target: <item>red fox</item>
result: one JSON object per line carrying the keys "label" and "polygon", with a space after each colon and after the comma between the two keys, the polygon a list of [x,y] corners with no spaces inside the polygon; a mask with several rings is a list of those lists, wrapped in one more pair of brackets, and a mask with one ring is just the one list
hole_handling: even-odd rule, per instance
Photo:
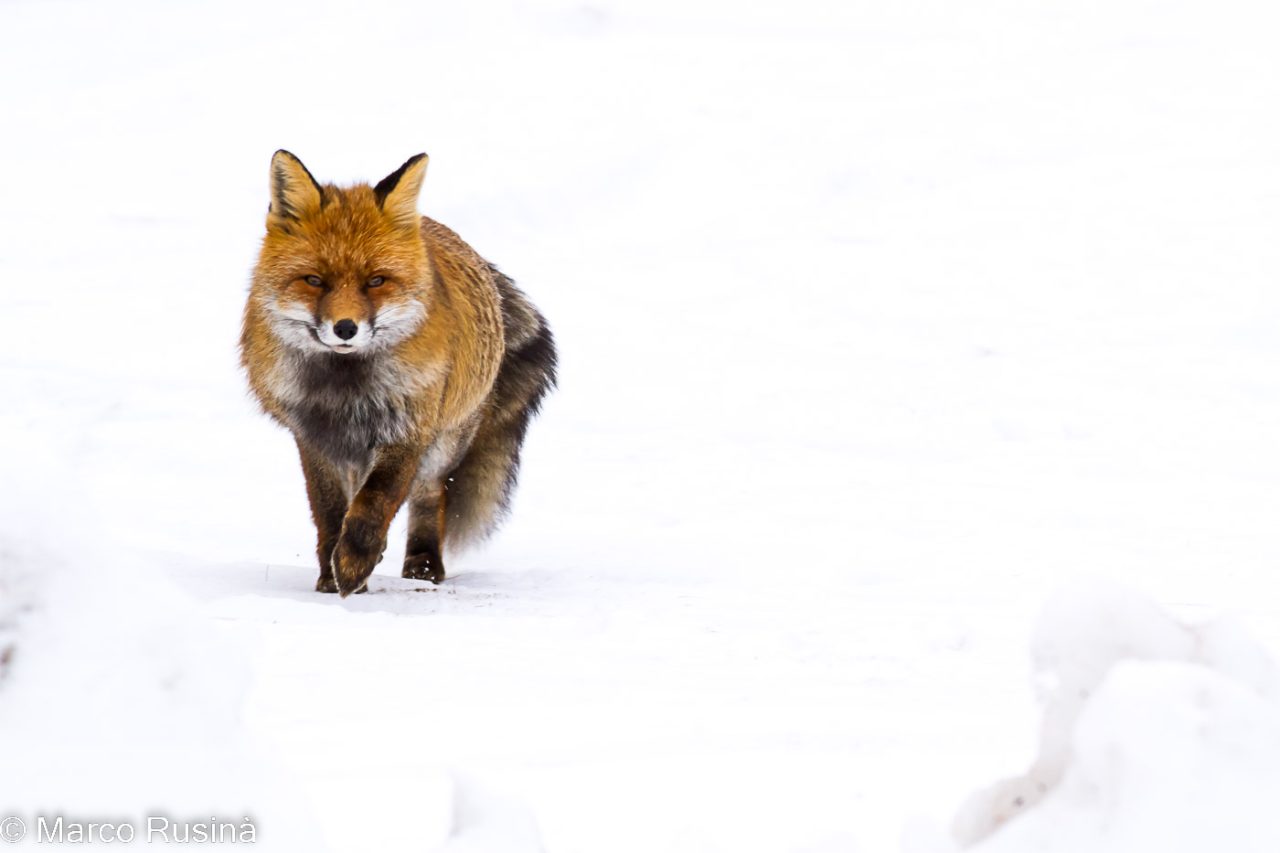
{"label": "red fox", "polygon": [[522,443],[529,423],[556,380],[557,351],[546,320],[515,285],[448,228],[416,212],[427,163],[424,153],[413,157],[375,186],[319,184],[296,156],[282,149],[272,157],[266,230],[244,313],[240,356],[252,391],[268,415],[294,433],[318,540],[319,592],[364,593],[368,578],[385,550],[389,525],[403,503],[409,504],[409,532],[402,576],[439,583],[445,579],[442,549],[484,537],[505,515],[517,478]]}

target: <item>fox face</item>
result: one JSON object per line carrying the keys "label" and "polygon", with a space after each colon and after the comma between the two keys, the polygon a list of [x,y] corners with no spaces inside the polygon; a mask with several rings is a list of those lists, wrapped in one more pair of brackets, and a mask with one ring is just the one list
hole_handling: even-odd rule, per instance
{"label": "fox face", "polygon": [[388,349],[412,336],[426,319],[432,272],[421,235],[417,201],[427,163],[426,155],[417,155],[374,187],[320,185],[297,157],[283,150],[276,153],[271,163],[271,200],[265,236],[255,277],[255,293],[274,334],[283,345],[301,351],[350,355],[368,354]]}

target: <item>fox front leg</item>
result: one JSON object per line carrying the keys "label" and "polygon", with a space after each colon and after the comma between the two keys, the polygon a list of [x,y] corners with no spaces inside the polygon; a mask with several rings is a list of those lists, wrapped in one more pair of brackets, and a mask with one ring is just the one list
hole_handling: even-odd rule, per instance
{"label": "fox front leg", "polygon": [[408,494],[421,458],[421,447],[406,445],[393,445],[380,449],[371,471],[347,510],[332,558],[333,575],[339,594],[344,597],[354,592],[364,591],[369,576],[380,559],[386,546],[387,532],[393,518]]}
{"label": "fox front leg", "polygon": [[332,572],[332,557],[337,544],[348,505],[347,494],[340,474],[320,456],[299,442],[298,447],[301,459],[311,511],[317,534],[317,556],[320,568],[320,575],[316,584],[316,591],[330,593],[338,591]]}

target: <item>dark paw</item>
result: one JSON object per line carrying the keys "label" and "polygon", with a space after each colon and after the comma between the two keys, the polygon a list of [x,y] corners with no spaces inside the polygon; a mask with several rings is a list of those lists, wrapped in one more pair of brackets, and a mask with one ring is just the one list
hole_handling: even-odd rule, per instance
{"label": "dark paw", "polygon": [[425,580],[435,584],[440,584],[446,579],[445,570],[439,559],[431,560],[420,555],[407,556],[402,571],[402,577],[408,579]]}
{"label": "dark paw", "polygon": [[316,582],[315,591],[322,593],[338,593],[338,588],[336,582],[331,574],[322,574]]}

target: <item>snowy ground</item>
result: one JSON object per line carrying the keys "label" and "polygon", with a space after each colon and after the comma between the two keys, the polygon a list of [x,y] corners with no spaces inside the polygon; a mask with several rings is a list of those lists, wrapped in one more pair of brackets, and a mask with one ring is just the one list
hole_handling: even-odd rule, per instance
{"label": "snowy ground", "polygon": [[[155,807],[231,817],[252,808],[267,849],[429,851],[448,835],[456,776],[467,815],[493,809],[515,836],[535,821],[547,853],[896,850],[904,827],[944,828],[972,790],[1025,770],[1037,754],[1039,713],[1028,685],[1028,643],[1044,597],[1080,574],[1119,580],[1191,620],[1226,612],[1280,657],[1280,336],[1280,63],[1268,4],[1168,2],[984,3],[476,3],[24,2],[0,2],[1,293],[7,320],[0,373],[6,494],[0,532],[0,808],[137,815]],[[239,316],[265,210],[267,160],[280,146],[298,153],[321,180],[377,179],[421,149],[433,157],[421,205],[513,275],[549,316],[563,352],[562,385],[532,430],[513,519],[487,547],[452,559],[453,578],[438,590],[380,575],[370,595],[343,600],[313,594],[312,533],[292,441],[252,410],[234,362]],[[1186,682],[1127,673],[1099,699],[1104,710],[1183,696]],[[402,522],[382,567],[398,566]]]}
{"label": "snowy ground", "polygon": [[1039,751],[1028,770],[976,792],[955,817],[951,842],[925,846],[922,831],[903,848],[909,853],[954,853],[957,841],[984,853],[1159,850],[1168,853],[1193,853],[1224,848],[1243,853],[1270,853],[1280,847],[1280,822],[1273,810],[1280,779],[1280,666],[1233,619],[1219,618],[1192,625],[1182,624],[1133,591],[1095,582],[1054,595],[1038,622],[1033,643],[1035,678],[1044,707]]}

